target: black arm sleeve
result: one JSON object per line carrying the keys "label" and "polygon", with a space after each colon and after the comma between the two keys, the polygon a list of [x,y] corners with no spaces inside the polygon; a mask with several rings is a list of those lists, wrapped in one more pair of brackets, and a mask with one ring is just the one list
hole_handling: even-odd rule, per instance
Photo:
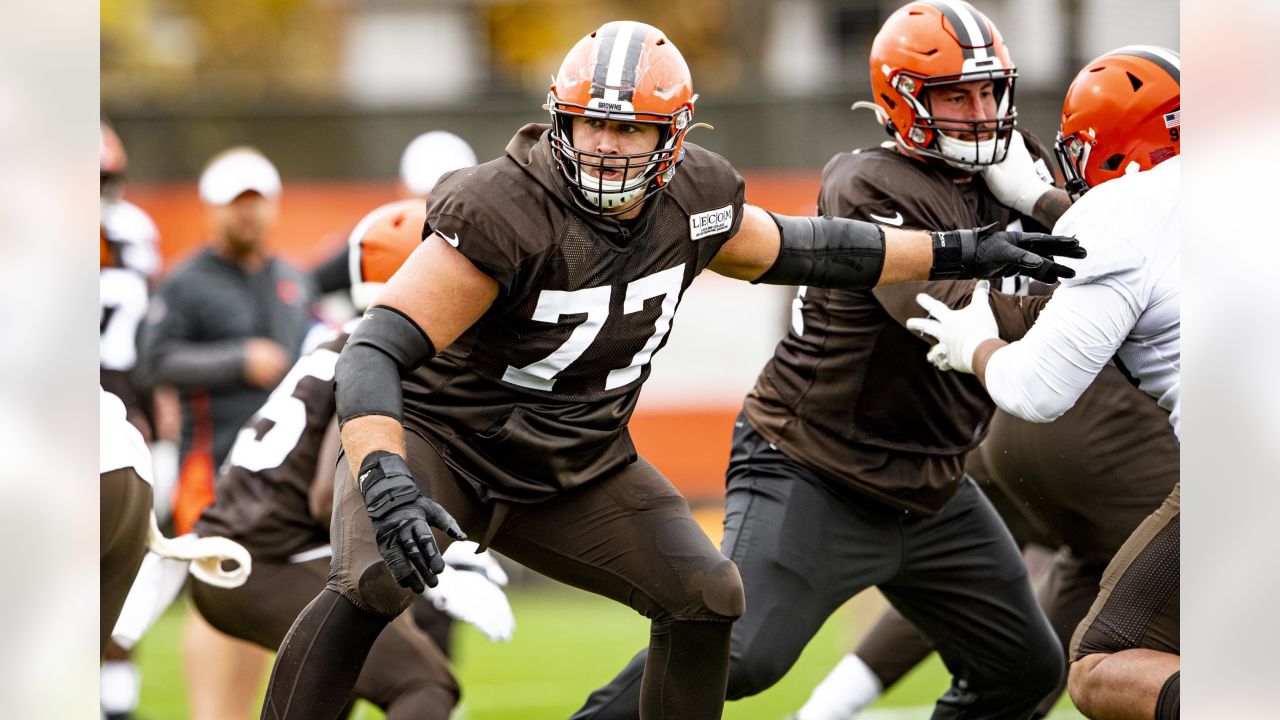
{"label": "black arm sleeve", "polygon": [[436,354],[434,346],[424,331],[406,315],[392,308],[377,306],[368,310],[349,338],[338,359],[335,372],[335,399],[340,425],[351,419],[367,415],[382,415],[403,421],[403,402],[401,379]]}
{"label": "black arm sleeve", "polygon": [[862,221],[829,217],[799,217],[780,215],[769,212],[781,232],[781,247],[777,260],[764,274],[753,282],[782,285],[795,285],[852,290],[871,289],[878,281],[884,264],[885,236],[880,226]]}

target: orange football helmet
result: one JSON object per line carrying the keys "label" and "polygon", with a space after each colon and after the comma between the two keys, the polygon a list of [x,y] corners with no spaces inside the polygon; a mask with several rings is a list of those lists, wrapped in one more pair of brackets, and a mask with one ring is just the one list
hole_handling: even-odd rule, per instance
{"label": "orange football helmet", "polygon": [[1067,190],[1077,195],[1103,182],[1133,171],[1147,170],[1180,152],[1180,55],[1175,51],[1153,46],[1127,46],[1108,53],[1092,61],[1079,72],[1068,89],[1063,107],[1061,126],[1055,145],[1058,161],[1067,180]]}
{"label": "orange football helmet", "polygon": [[[605,217],[628,211],[637,199],[662,192],[675,177],[685,135],[690,128],[696,99],[689,70],[679,50],[659,29],[639,22],[619,21],[607,23],[580,40],[568,53],[550,88],[547,105],[552,117],[551,146],[553,156],[582,208]],[[608,156],[575,148],[572,139],[572,119],[579,116],[657,125],[660,132],[656,151]],[[622,167],[610,167],[623,171],[623,180],[610,181],[584,173],[584,169],[602,167],[606,158],[626,161]],[[643,172],[629,179],[629,171],[642,167]]]}
{"label": "orange football helmet", "polygon": [[418,199],[409,199],[391,203],[377,208],[360,221],[349,236],[349,267],[353,305],[362,312],[372,303],[381,287],[394,275],[421,242],[426,219],[425,203]]}
{"label": "orange football helmet", "polygon": [[[984,15],[963,0],[924,0],[906,5],[890,15],[874,39],[869,60],[874,104],[859,101],[853,107],[872,107],[889,135],[902,147],[916,154],[937,158],[959,168],[973,170],[1003,161],[1018,116],[1013,102],[1016,71],[998,28]],[[937,87],[986,80],[992,81],[997,110],[996,116],[974,120],[934,116],[926,90]],[[969,141],[947,136],[940,129],[944,128],[973,138]],[[989,140],[979,140],[979,134],[992,134]]]}

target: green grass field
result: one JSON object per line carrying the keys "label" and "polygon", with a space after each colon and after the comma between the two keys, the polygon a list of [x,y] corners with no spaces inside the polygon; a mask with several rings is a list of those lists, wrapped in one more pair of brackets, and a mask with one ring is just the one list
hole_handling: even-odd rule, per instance
{"label": "green grass field", "polygon": [[[468,625],[461,625],[455,635],[455,668],[463,688],[463,703],[454,716],[460,720],[525,720],[569,717],[591,690],[608,681],[647,640],[647,622],[627,608],[596,596],[559,586],[539,583],[509,593],[518,624],[513,642],[494,645]],[[789,674],[776,686],[759,696],[727,705],[725,719],[780,720],[801,706],[812,688],[856,641],[865,623],[876,616],[881,600],[869,592],[853,600],[826,623]],[[184,720],[187,715],[179,645],[183,608],[175,604],[140,645],[135,657],[144,674],[139,720]],[[947,688],[948,674],[935,656],[894,687],[875,707],[879,710],[867,717],[900,720],[929,717],[928,705]],[[1053,720],[1080,718],[1064,696]],[[383,715],[371,706],[360,705],[353,717],[359,720],[376,720]]]}

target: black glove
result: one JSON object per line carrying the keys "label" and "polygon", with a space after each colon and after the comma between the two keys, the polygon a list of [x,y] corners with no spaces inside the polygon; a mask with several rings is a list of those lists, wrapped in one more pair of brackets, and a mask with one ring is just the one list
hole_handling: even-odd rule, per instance
{"label": "black glove", "polygon": [[465,535],[447,511],[422,493],[414,482],[404,458],[386,451],[375,451],[367,456],[361,464],[358,477],[359,487],[372,523],[379,551],[397,583],[418,593],[424,592],[424,585],[434,587],[438,584],[437,574],[443,571],[445,564],[432,535],[431,527],[439,528],[456,540],[466,540]]}
{"label": "black glove", "polygon": [[994,224],[980,228],[931,233],[933,241],[933,264],[929,279],[993,278],[1023,274],[1050,285],[1060,278],[1075,277],[1075,270],[1052,261],[1054,256],[1080,259],[1087,255],[1076,239],[1046,234],[994,230]]}

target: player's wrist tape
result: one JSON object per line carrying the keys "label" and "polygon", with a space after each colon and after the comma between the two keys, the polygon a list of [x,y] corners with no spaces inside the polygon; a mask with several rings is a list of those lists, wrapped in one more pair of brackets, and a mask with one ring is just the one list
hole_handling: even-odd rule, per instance
{"label": "player's wrist tape", "polygon": [[833,217],[798,217],[770,213],[781,234],[779,255],[773,265],[752,283],[788,285],[855,290],[873,288],[878,281],[884,264],[885,238],[883,228],[872,223]]}
{"label": "player's wrist tape", "polygon": [[374,519],[379,519],[423,494],[414,482],[405,459],[395,453],[380,450],[369,453],[361,463],[357,478],[358,485],[370,517]]}
{"label": "player's wrist tape", "polygon": [[335,373],[335,399],[340,425],[354,418],[369,415],[382,415],[403,421],[403,400],[400,381],[406,375],[435,355],[434,345],[424,331],[408,317],[393,308],[378,306],[368,310],[349,338],[337,362]]}
{"label": "player's wrist tape", "polygon": [[976,247],[977,231],[970,229],[931,233],[933,252],[933,260],[930,270],[929,280],[948,280],[966,277],[966,264],[974,258]]}

